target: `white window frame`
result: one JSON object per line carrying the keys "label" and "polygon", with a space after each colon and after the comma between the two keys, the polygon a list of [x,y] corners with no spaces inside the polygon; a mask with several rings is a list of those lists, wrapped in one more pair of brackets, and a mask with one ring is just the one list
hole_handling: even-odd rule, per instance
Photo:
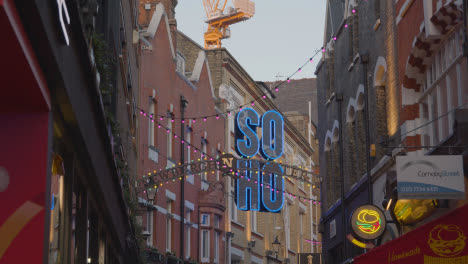
{"label": "white window frame", "polygon": [[[208,214],[201,214],[200,225],[203,226],[210,226],[210,215]],[[203,219],[206,215],[206,218],[207,222],[205,223],[204,224]]]}
{"label": "white window frame", "polygon": [[147,244],[148,246],[152,246],[153,244],[153,211],[148,211],[147,214],[147,224],[146,229],[147,227],[147,232],[150,234],[147,240]]}
{"label": "white window frame", "polygon": [[[207,143],[204,141],[207,139],[201,138],[202,153],[200,153],[201,156],[203,152],[204,154],[205,155],[207,154]],[[207,181],[207,176],[208,172],[203,172],[205,173],[201,173],[202,177],[203,180]],[[202,160],[206,157],[204,156],[204,157],[199,158]]]}
{"label": "white window frame", "polygon": [[214,215],[214,225],[212,225],[216,228],[220,228],[221,221],[221,217],[219,215],[215,214]]}
{"label": "white window frame", "polygon": [[[201,262],[209,262],[210,256],[210,230],[206,229],[202,229],[201,234],[202,232],[200,239],[201,239],[200,244],[201,244],[200,248],[201,252],[200,251],[201,258]],[[206,239],[206,247],[205,249],[205,244],[203,243],[204,239],[205,237]],[[206,254],[206,255],[204,254],[205,252]]]}
{"label": "white window frame", "polygon": [[173,130],[172,116],[168,111],[167,118],[167,128],[165,128],[170,130],[170,132],[168,134],[166,130],[167,136],[167,158],[168,156],[171,160],[173,158],[172,147],[172,142],[173,138],[172,134]]}
{"label": "white window frame", "polygon": [[287,201],[285,204],[285,211],[284,209],[285,216],[285,220],[286,220],[284,224],[285,226],[285,235],[286,249],[289,250],[290,248],[290,231],[291,233],[290,226],[290,205]]}
{"label": "white window frame", "polygon": [[[172,221],[171,217],[167,216],[166,219],[166,252],[173,252],[171,251],[172,235]],[[171,214],[172,212],[172,200],[167,202],[167,214]]]}
{"label": "white window frame", "polygon": [[185,74],[185,59],[178,53],[177,52],[176,63],[176,71],[182,74]]}
{"label": "white window frame", "polygon": [[[155,125],[149,117],[148,120],[148,145],[150,146],[154,146],[155,142]],[[154,117],[155,111],[155,103],[152,98],[151,96],[150,99],[149,108],[149,112],[152,116],[153,114],[153,119],[157,119],[155,115]]]}
{"label": "white window frame", "polygon": [[231,211],[230,216],[229,216],[232,221],[237,221],[237,208],[235,202],[235,198],[234,198],[236,194],[234,190],[235,190],[234,186],[232,184],[233,180],[235,185],[235,181],[234,179],[230,179],[229,182],[231,186],[231,194],[229,198],[230,200],[229,206]]}
{"label": "white window frame", "polygon": [[300,232],[299,230],[300,242],[300,252],[303,253],[304,251],[304,220],[305,212],[301,211],[300,210],[299,217],[299,224]]}
{"label": "white window frame", "polygon": [[187,207],[186,210],[186,222],[187,224],[185,225],[186,235],[186,241],[185,245],[186,249],[185,257],[186,259],[190,258],[191,242],[191,234],[190,230],[191,226],[189,223],[190,223],[190,219],[191,209],[190,211]]}
{"label": "white window frame", "polygon": [[[460,45],[460,38],[463,38],[463,29],[461,26],[451,35],[443,41],[439,49],[432,58],[432,62],[427,68],[425,74],[426,80],[424,84],[424,89],[423,94],[420,99],[420,104],[427,104],[427,116],[420,116],[426,118],[430,121],[450,111],[457,106],[452,103],[454,94],[453,93],[452,87],[456,87],[456,91],[459,99],[463,100],[461,95],[466,88],[460,82],[462,81],[458,78],[459,64],[455,65],[456,69],[451,67],[463,56],[463,51]],[[428,139],[423,136],[423,143],[437,146],[453,133],[453,127],[454,118],[450,113],[449,115],[433,122],[424,129]],[[449,79],[450,75],[445,73],[449,71],[457,71],[457,79]],[[445,130],[444,120],[448,119],[448,131]],[[443,96],[442,92],[447,92]],[[419,109],[424,109],[421,105]],[[447,105],[446,109],[442,108]],[[445,85],[445,89],[441,88]],[[443,98],[447,99],[444,102]],[[425,150],[430,152],[430,149]]]}
{"label": "white window frame", "polygon": [[219,255],[220,233],[217,231],[215,231],[214,236],[214,263],[219,263]]}
{"label": "white window frame", "polygon": [[[188,146],[191,142],[191,128],[188,128],[187,130],[185,142],[186,140]],[[187,178],[187,182],[188,182],[193,185],[194,183],[194,176],[193,174],[189,174]],[[190,163],[191,161],[191,151],[189,150],[187,150],[187,162]],[[190,122],[189,122],[190,124],[192,123]]]}
{"label": "white window frame", "polygon": [[256,211],[250,211],[251,217],[250,216],[251,224],[251,231],[256,232],[257,232],[257,216]]}

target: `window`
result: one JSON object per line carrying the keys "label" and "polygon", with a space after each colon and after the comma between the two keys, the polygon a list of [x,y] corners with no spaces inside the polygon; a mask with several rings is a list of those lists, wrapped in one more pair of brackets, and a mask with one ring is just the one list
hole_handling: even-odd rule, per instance
{"label": "window", "polygon": [[209,236],[209,230],[202,230],[201,241],[201,258],[202,262],[209,262],[209,249],[210,245]]}
{"label": "window", "polygon": [[[191,135],[192,129],[189,127],[187,127],[186,137],[185,140],[187,143],[187,145],[190,145],[191,141],[191,137],[192,133]],[[186,151],[187,155],[187,162],[191,162],[191,151],[189,150]]]}
{"label": "window", "polygon": [[[189,146],[191,142],[192,131],[192,129],[191,127],[187,127],[187,129],[185,141],[186,141]],[[187,182],[194,184],[194,176],[193,174],[189,174],[187,178]],[[187,152],[187,162],[191,163],[191,153],[190,149],[187,149],[186,154]],[[189,124],[192,124],[192,122],[189,122]]]}
{"label": "window", "polygon": [[190,217],[191,211],[187,209],[186,214],[186,227],[185,225],[186,240],[185,244],[186,244],[185,256],[187,259],[190,258],[190,251],[191,239],[191,235],[190,231],[191,231]]}
{"label": "window", "polygon": [[[221,150],[220,152],[221,145],[222,144],[218,143],[216,151],[216,156],[218,159],[221,155]],[[220,171],[218,170],[216,170],[216,178],[218,182],[220,179]],[[214,155],[214,152],[213,153]]]}
{"label": "window", "polygon": [[218,231],[215,231],[215,235],[214,248],[214,263],[219,263],[219,249],[220,235]]}
{"label": "window", "polygon": [[231,186],[231,194],[229,198],[230,200],[230,214],[231,220],[236,221],[237,221],[237,208],[235,202],[235,198],[234,198],[236,194],[235,192],[234,183],[235,185],[235,180],[233,179],[230,180]]}
{"label": "window", "polygon": [[290,205],[287,203],[285,203],[285,207],[284,213],[285,221],[284,226],[285,224],[286,243],[286,248],[289,249],[290,249],[290,212]]}
{"label": "window", "polygon": [[215,228],[219,228],[220,226],[220,216],[218,215],[214,215],[214,226]]}
{"label": "window", "polygon": [[169,112],[168,111],[167,118],[167,130],[169,130],[169,132],[165,131],[167,132],[167,157],[172,158],[173,156],[173,135],[172,136],[173,128],[173,114]]}
{"label": "window", "polygon": [[185,60],[181,54],[177,53],[176,64],[176,71],[180,73],[185,74]]}
{"label": "window", "polygon": [[300,237],[300,252],[304,252],[303,244],[304,240],[304,212],[301,211],[299,215],[299,221]]}
{"label": "window", "polygon": [[251,219],[251,231],[257,231],[257,218],[256,211],[250,211]]}
{"label": "window", "polygon": [[[148,119],[148,145],[151,146],[155,146],[155,134],[154,127],[155,125],[153,121],[149,118]],[[151,96],[150,98],[149,109],[150,115],[152,115],[155,120],[157,117],[157,115],[155,111],[156,107],[155,106],[155,102],[153,98]]]}
{"label": "window", "polygon": [[202,214],[201,217],[201,225],[204,226],[209,226],[209,214]]}
{"label": "window", "polygon": [[171,218],[172,210],[172,201],[168,201],[167,204],[167,208],[166,227],[166,250],[167,252],[171,252],[171,246],[172,228],[172,216]]}
{"label": "window", "polygon": [[429,121],[435,120],[427,126],[422,134],[422,144],[436,146],[448,138],[453,132],[454,118],[453,114],[445,115],[454,108],[460,105],[460,101],[465,102],[468,88],[462,84],[466,82],[464,81],[461,72],[466,71],[466,65],[459,60],[462,55],[462,47],[460,43],[463,35],[461,27],[455,31],[445,40],[441,44],[440,49],[434,53],[431,64],[427,66],[425,74],[424,93],[420,101],[420,108],[421,118],[425,119]]}
{"label": "window", "polygon": [[[200,155],[206,155],[207,153],[207,142],[206,138],[202,137],[201,139],[202,153],[204,153]],[[207,173],[209,172],[207,172],[200,174],[202,175],[202,179],[206,181],[207,181]],[[205,157],[201,157],[202,160]]]}
{"label": "window", "polygon": [[64,172],[63,167],[63,163],[62,158],[57,155],[55,155],[52,163],[52,167],[58,169],[52,170],[51,191],[52,195],[50,221],[49,249],[49,256],[50,260],[54,263],[59,260],[62,248],[60,246],[59,240],[59,236],[63,236],[60,231],[62,226],[64,222],[63,216],[65,215],[64,206],[66,203],[64,191],[65,186]]}
{"label": "window", "polygon": [[148,246],[152,246],[153,238],[153,213],[152,211],[148,211],[147,213],[146,226],[146,231],[148,231],[150,235],[147,240],[147,244]]}

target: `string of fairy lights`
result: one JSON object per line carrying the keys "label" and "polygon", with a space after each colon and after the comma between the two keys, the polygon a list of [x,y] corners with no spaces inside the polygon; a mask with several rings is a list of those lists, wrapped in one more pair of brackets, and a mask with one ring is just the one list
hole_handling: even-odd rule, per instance
{"label": "string of fairy lights", "polygon": [[[314,54],[304,63],[296,70],[285,79],[281,81],[272,88],[268,89],[261,95],[254,97],[250,102],[242,104],[239,107],[228,109],[224,112],[220,112],[212,114],[208,114],[196,116],[186,117],[185,118],[165,115],[157,115],[152,114],[153,118],[158,118],[161,122],[165,119],[171,119],[172,124],[177,120],[181,120],[182,123],[189,122],[195,123],[199,120],[206,122],[210,118],[214,118],[219,119],[221,115],[229,116],[237,112],[241,111],[244,107],[249,106],[254,106],[257,101],[267,98],[267,94],[273,94],[274,92],[278,92],[282,85],[289,83],[294,76],[302,71],[304,67],[313,62],[315,57],[321,53],[325,53],[327,49],[324,45],[321,48],[316,50]],[[331,40],[335,42],[337,41],[338,37],[336,33],[332,33]],[[353,15],[357,13],[357,9],[354,8],[350,11]],[[349,25],[345,23],[343,28],[348,29]]]}
{"label": "string of fairy lights", "polygon": [[[175,123],[177,119],[183,124],[190,122],[194,124],[200,119],[200,123],[206,123],[210,117],[219,120],[221,116],[231,116],[231,115],[241,111],[245,106],[255,106],[255,103],[259,100],[266,99],[268,94],[273,94],[274,92],[278,92],[282,85],[286,83],[290,83],[291,80],[296,74],[301,72],[306,65],[313,62],[315,57],[321,52],[326,53],[326,47],[321,47],[304,63],[295,71],[284,80],[275,85],[274,87],[269,89],[261,95],[255,97],[248,103],[243,104],[235,108],[228,109],[224,112],[220,112],[213,114],[208,114],[183,118],[174,116],[156,115],[152,113],[148,113],[143,109],[137,107],[141,115],[150,119],[150,121],[157,124],[158,129],[163,128],[175,139],[180,140],[180,143],[185,145],[189,151],[193,151],[195,155],[199,151],[201,158],[206,157],[213,159],[210,155],[204,152],[199,148],[189,142],[184,140],[170,129],[157,121],[157,119],[164,122],[164,119],[171,120],[171,123]],[[301,199],[305,201],[321,204],[321,202],[314,199],[284,191],[282,193],[296,199]],[[232,175],[228,174],[223,175],[236,178],[243,178],[245,177],[250,180],[246,175],[242,174],[237,169]],[[272,186],[267,185],[268,188],[279,193],[281,190],[273,188]],[[337,41],[337,34],[332,34],[331,40]],[[177,180],[175,178],[165,182],[168,184]],[[355,14],[358,10],[352,9],[351,13]],[[344,28],[348,29],[348,24],[344,24]],[[159,154],[169,160],[171,159],[163,155]],[[179,177],[179,181],[183,179],[183,177]],[[163,186],[162,182],[158,185]],[[286,176],[282,176],[283,178],[288,177]],[[189,177],[187,174],[185,178]],[[185,163],[191,162],[189,161]]]}
{"label": "string of fairy lights", "polygon": [[[165,127],[166,133],[171,134],[172,137],[177,140],[180,140],[180,143],[186,145],[189,151],[191,150],[195,153],[200,153],[201,158],[197,159],[200,161],[204,158],[204,160],[211,159],[209,160],[217,159],[204,152],[197,147],[190,143],[184,140],[169,128]],[[298,199],[302,200],[320,204],[320,202],[315,199],[285,191],[282,193],[294,199]],[[140,114],[150,119],[150,121],[156,124],[159,129],[164,126],[156,120],[154,118],[151,114],[148,114],[141,109],[140,110]],[[250,178],[240,172],[244,170],[237,170],[232,172],[232,174],[223,174],[226,176],[236,178],[242,178],[246,177],[249,182]],[[282,190],[277,189],[272,186],[267,184],[261,183],[261,186],[266,185],[268,190],[270,189],[278,193]],[[182,181],[183,177],[181,175],[180,177],[167,180],[165,183],[166,185],[175,182],[177,179]],[[165,182],[159,182],[159,187],[155,184],[152,188],[158,188],[163,186]],[[158,172],[156,171],[148,173],[148,175],[150,178],[152,174]],[[169,160],[171,159],[166,156],[159,154]],[[280,176],[287,179],[291,177],[285,176]],[[188,161],[183,163],[186,164],[191,163]],[[146,175],[143,175],[143,179],[147,177]],[[309,188],[312,185],[307,184]],[[314,189],[315,185],[312,186]],[[189,177],[187,175],[185,178]],[[172,166],[175,167],[175,164]],[[151,190],[151,187],[148,188]]]}
{"label": "string of fairy lights", "polygon": [[286,83],[290,83],[291,79],[298,73],[301,72],[304,67],[308,64],[313,62],[315,57],[318,55],[322,49],[316,51],[313,55],[294,72],[290,75],[285,80],[281,81],[272,88],[268,89],[261,95],[254,97],[250,102],[240,105],[239,107],[228,109],[224,112],[219,112],[214,114],[210,114],[188,117],[183,117],[185,118],[163,115],[157,115],[152,114],[152,117],[157,118],[161,121],[165,119],[170,119],[173,124],[177,119],[182,123],[190,122],[195,123],[199,120],[206,123],[209,118],[214,118],[218,120],[222,116],[231,116],[231,115],[241,111],[245,107],[251,106],[255,106],[256,102],[263,99],[266,99],[268,94],[272,94],[279,91],[280,87]]}

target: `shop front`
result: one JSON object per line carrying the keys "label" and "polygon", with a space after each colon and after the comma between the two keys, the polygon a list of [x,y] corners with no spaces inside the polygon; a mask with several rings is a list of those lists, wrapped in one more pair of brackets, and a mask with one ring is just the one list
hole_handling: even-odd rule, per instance
{"label": "shop front", "polygon": [[[2,35],[2,52],[0,80],[2,85],[0,99],[0,263],[136,263],[138,251],[121,185],[121,179],[116,167],[112,142],[112,134],[107,124],[89,50],[80,19],[83,14],[78,5],[66,5],[64,1],[46,1],[0,0],[0,31]],[[120,8],[117,2],[102,9],[108,14],[115,14]]]}
{"label": "shop front", "polygon": [[358,264],[385,263],[391,264],[436,263],[468,263],[468,247],[466,246],[468,230],[468,223],[466,220],[468,217],[468,204],[453,211],[406,234],[394,240],[374,249],[363,255],[359,256],[354,259],[354,263]]}
{"label": "shop front", "polygon": [[0,99],[0,204],[0,263],[40,263],[43,259],[43,247],[45,236],[46,214],[48,201],[46,197],[48,168],[51,117],[50,115],[51,103],[48,89],[38,63],[33,54],[31,45],[24,31],[14,5],[11,1],[0,1],[0,30],[2,37],[2,52],[0,81],[2,85]]}

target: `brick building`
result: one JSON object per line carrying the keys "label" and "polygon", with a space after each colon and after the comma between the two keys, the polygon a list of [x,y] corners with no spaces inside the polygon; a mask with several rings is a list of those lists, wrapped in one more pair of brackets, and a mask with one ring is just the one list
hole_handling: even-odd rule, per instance
{"label": "brick building", "polygon": [[[354,1],[348,0],[344,5],[339,1],[329,1],[323,59],[317,69],[319,92],[318,96],[319,114],[319,132],[321,159],[321,174],[324,178],[322,189],[327,195],[323,198],[325,207],[323,212],[325,259],[331,263],[339,263],[363,251],[346,241],[344,235],[351,232],[345,220],[356,206],[370,202],[384,210],[383,202],[395,197],[393,193],[396,186],[396,169],[394,157],[398,155],[416,156],[427,155],[463,155],[466,172],[466,150],[463,146],[466,138],[466,82],[467,63],[463,53],[464,34],[462,1]],[[400,226],[390,224],[376,246],[383,244],[422,225],[463,204],[465,200],[440,200],[440,209],[435,208],[435,204],[424,200],[397,200],[395,207],[404,205],[414,210],[424,208],[424,215],[409,225],[407,220],[394,215]],[[339,213],[343,194],[346,209]],[[344,177],[344,195],[341,191],[340,175]],[[370,126],[366,135],[366,117]],[[393,218],[387,210],[385,214],[387,219]],[[339,167],[342,156],[343,168]],[[368,173],[372,180],[368,181]]]}
{"label": "brick building", "polygon": [[[278,96],[273,99],[278,108],[287,116],[289,111],[296,111],[300,114],[310,116],[311,121],[317,125],[318,119],[317,96],[317,78],[305,78],[303,79],[291,79],[290,82],[286,82],[281,84],[282,89],[277,92]],[[269,87],[274,87],[280,83],[278,80],[274,82],[264,82]],[[303,135],[308,138],[307,134]]]}
{"label": "brick building", "polygon": [[393,1],[328,1],[325,27],[324,52],[316,71],[318,91],[318,130],[320,163],[320,174],[323,179],[322,190],[323,255],[325,263],[340,263],[351,257],[362,253],[363,249],[349,243],[345,236],[351,231],[347,220],[355,208],[363,204],[382,204],[375,201],[383,199],[382,189],[374,191],[374,187],[369,184],[368,174],[372,174],[372,182],[386,178],[387,172],[391,166],[389,157],[384,155],[387,150],[379,143],[383,140],[396,136],[398,128],[397,66],[396,61],[395,33],[393,21]]}
{"label": "brick building", "polygon": [[[468,209],[466,205],[468,157],[467,145],[468,87],[466,48],[467,44],[466,26],[463,22],[463,17],[467,15],[467,6],[461,1],[409,1],[399,0],[394,3],[395,10],[394,17],[396,28],[398,55],[398,71],[399,87],[398,108],[400,115],[398,126],[400,137],[388,141],[388,145],[406,147],[393,149],[392,155],[405,155],[411,157],[434,155],[462,155],[463,161],[465,192],[465,199],[455,200],[434,199],[420,200],[416,199],[395,201],[395,205],[389,209],[394,211],[396,220],[402,225],[395,235],[401,237],[394,241],[383,239],[382,243],[388,243],[356,259],[354,263],[390,263],[392,259],[384,260],[381,256],[390,256],[390,254],[400,254],[404,241],[423,241],[428,244],[432,241],[426,239],[427,235],[438,227],[450,225],[466,233],[467,228],[463,220]],[[425,249],[423,245],[414,244],[410,246],[421,248],[421,253],[402,259],[401,263],[439,262],[454,263],[467,261],[466,253],[447,255],[440,254],[431,248]],[[387,184],[377,181],[374,185],[390,189],[395,187],[394,180],[387,180]],[[415,213],[403,215],[397,212],[403,208]],[[457,223],[453,223],[453,219],[462,220]]]}
{"label": "brick building", "polygon": [[[209,118],[205,121],[200,117],[204,115],[212,115],[219,112],[215,105],[217,98],[214,94],[206,53],[202,50],[196,53],[193,58],[177,47],[181,46],[177,41],[174,14],[174,8],[178,1],[148,1],[139,5],[140,13],[139,22],[142,30],[139,34],[139,46],[141,51],[140,66],[140,98],[137,106],[144,110],[146,116],[140,115],[139,120],[140,133],[138,138],[139,152],[139,176],[177,166],[184,162],[195,162],[218,156],[224,148],[224,119]],[[140,204],[145,211],[140,217],[144,229],[143,233],[147,238],[147,249],[152,251],[151,260],[157,262],[164,258],[171,263],[183,260],[205,263],[222,263],[224,259],[224,213],[225,209],[224,182],[218,171],[209,173],[181,175],[179,179],[161,183],[156,190],[152,186],[144,192],[140,192]],[[182,197],[182,183],[184,188]],[[154,123],[149,117],[153,117]],[[185,138],[181,139],[183,133]]]}
{"label": "brick building", "polygon": [[[313,215],[318,215],[318,203],[312,204],[296,200],[291,197],[285,198],[285,204],[281,213],[276,214],[260,212],[238,210],[234,198],[234,179],[227,177],[224,182],[226,189],[226,217],[224,223],[226,231],[225,263],[265,263],[269,261],[274,263],[288,259],[292,263],[296,263],[298,253],[305,252],[318,252],[318,247],[311,241],[317,241],[317,222],[312,221]],[[265,94],[268,88],[264,83],[254,81],[225,48],[205,51],[209,62],[214,91],[214,95],[218,98],[217,105],[224,113],[252,101],[255,97]],[[292,163],[310,168],[311,162],[309,158],[313,152],[307,140],[290,122],[285,121],[285,153],[280,160],[288,164]],[[179,31],[177,42],[179,49],[184,53],[187,63],[196,60],[196,55],[204,49]],[[225,115],[225,151],[235,154],[234,143],[234,114]],[[312,194],[313,186],[302,185],[294,181],[286,180],[286,188],[288,192],[300,194],[309,198],[318,199]],[[268,110],[277,108],[271,98],[268,98],[258,101],[252,106],[260,115]],[[272,243],[277,236],[281,244],[278,261],[275,259],[272,247]],[[190,72],[194,71],[193,67],[188,66],[185,71]]]}
{"label": "brick building", "polygon": [[136,136],[133,108],[127,106],[138,94],[138,78],[134,78],[137,70],[137,54],[131,45],[135,23],[135,1],[130,0],[116,1],[100,0],[94,1],[8,1],[0,1],[0,26],[2,34],[2,46],[6,51],[2,60],[0,79],[7,89],[2,89],[0,117],[1,122],[0,185],[1,212],[0,217],[1,240],[0,263],[139,263],[139,249],[135,235],[135,225],[129,218],[136,212],[131,205],[133,193],[129,187],[136,175],[136,146],[131,139]]}
{"label": "brick building", "polygon": [[[463,47],[466,43],[466,27],[463,23],[464,10],[462,1],[434,1],[417,2],[399,1],[395,3],[395,15],[398,43],[398,70],[401,96],[399,104],[400,118],[399,128],[401,132],[400,144],[414,148],[402,149],[400,155],[414,156],[431,155],[463,155],[465,175],[465,190],[467,180],[466,176],[468,162],[466,143],[467,133],[466,126],[468,110],[468,71],[466,54]],[[405,233],[434,219],[466,203],[466,200],[440,200],[441,204],[440,209],[430,207],[429,212],[426,216],[421,218],[411,226],[403,226],[400,233]],[[414,146],[426,146],[421,149]]]}
{"label": "brick building", "polygon": [[[309,143],[313,151],[312,155],[309,157],[312,169],[318,174],[320,172],[319,167],[319,157],[317,131],[318,112],[317,101],[317,80],[314,78],[294,79],[289,82],[282,83],[281,88],[276,94],[278,95],[272,98],[275,104],[281,111],[284,115]],[[317,225],[320,221],[321,215],[320,208],[316,208],[320,211],[313,215],[313,220]],[[280,82],[264,82],[270,89],[275,87]],[[320,189],[318,185],[313,191],[314,196],[320,197]],[[314,234],[317,234],[317,241],[321,241],[321,235],[318,230],[314,230]],[[314,253],[321,252],[321,249],[314,249]]]}

